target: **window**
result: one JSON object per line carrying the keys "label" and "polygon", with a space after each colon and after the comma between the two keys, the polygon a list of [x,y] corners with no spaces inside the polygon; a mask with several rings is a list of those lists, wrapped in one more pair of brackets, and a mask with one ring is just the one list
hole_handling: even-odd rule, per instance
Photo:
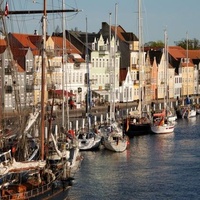
{"label": "window", "polygon": [[97,57],[96,62],[96,67],[98,67],[99,66],[98,59]]}

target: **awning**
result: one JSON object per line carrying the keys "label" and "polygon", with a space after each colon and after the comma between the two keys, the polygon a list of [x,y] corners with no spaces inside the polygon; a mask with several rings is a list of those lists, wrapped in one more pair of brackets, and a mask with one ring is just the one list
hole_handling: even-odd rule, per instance
{"label": "awning", "polygon": [[[70,92],[67,92],[65,89],[64,92],[64,96],[68,97],[67,96],[69,97],[76,96],[76,95]],[[63,95],[63,90],[51,90],[51,92],[53,92],[58,95],[61,96]]]}
{"label": "awning", "polygon": [[94,91],[94,89],[92,92],[96,93],[96,94],[101,96],[110,95],[110,92],[105,90],[98,90]]}

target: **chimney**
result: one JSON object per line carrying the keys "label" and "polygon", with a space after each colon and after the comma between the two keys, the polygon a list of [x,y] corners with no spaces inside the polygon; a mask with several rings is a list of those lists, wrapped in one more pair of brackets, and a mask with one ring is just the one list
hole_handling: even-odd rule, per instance
{"label": "chimney", "polygon": [[34,30],[34,35],[38,35],[38,34],[37,30]]}

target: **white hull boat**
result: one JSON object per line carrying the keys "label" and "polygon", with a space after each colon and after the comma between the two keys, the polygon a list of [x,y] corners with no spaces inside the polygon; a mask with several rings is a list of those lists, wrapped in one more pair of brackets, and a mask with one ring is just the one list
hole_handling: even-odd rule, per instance
{"label": "white hull boat", "polygon": [[151,127],[151,131],[154,133],[158,134],[173,133],[174,131],[174,127],[176,126],[172,123],[166,124],[166,123],[162,125],[152,125]]}
{"label": "white hull boat", "polygon": [[103,135],[103,144],[105,148],[111,151],[118,152],[122,152],[126,150],[127,148],[128,141],[128,137],[123,135],[123,132],[121,128],[117,127],[116,123],[112,123],[114,124],[108,125],[101,127],[101,131]]}
{"label": "white hull boat", "polygon": [[160,113],[155,113],[153,116],[153,121],[151,125],[151,131],[156,134],[162,134],[169,133],[173,133],[174,131],[175,126],[175,122],[173,121],[169,121],[167,117],[166,116],[166,111],[165,109]]}
{"label": "white hull boat", "polygon": [[80,150],[94,150],[99,148],[100,146],[102,137],[99,135],[95,133],[91,132],[88,134],[84,134],[80,133],[78,137],[78,141],[79,145],[78,146]]}

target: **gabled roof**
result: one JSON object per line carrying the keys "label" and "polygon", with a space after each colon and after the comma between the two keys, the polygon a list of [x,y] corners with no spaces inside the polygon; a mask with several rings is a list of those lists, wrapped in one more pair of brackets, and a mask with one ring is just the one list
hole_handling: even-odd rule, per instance
{"label": "gabled roof", "polygon": [[[125,33],[125,30],[120,26],[118,26],[116,27],[117,31],[117,36],[120,40],[125,41],[125,38],[123,37],[123,33]],[[114,34],[115,32],[115,26],[111,26],[111,30]]]}
{"label": "gabled roof", "polygon": [[[77,54],[81,54],[81,53],[73,44],[69,42],[70,41],[66,39],[65,42],[66,40],[66,50],[68,54],[74,53]],[[52,36],[52,40],[54,41],[55,49],[56,51],[56,47],[57,48],[61,50],[63,49],[63,39],[62,37]]]}
{"label": "gabled roof", "polygon": [[0,39],[0,54],[4,53],[4,51],[5,51],[7,47],[6,42],[4,39]]}
{"label": "gabled roof", "polygon": [[20,72],[25,72],[25,70],[17,63],[16,62],[17,67],[17,71]]}
{"label": "gabled roof", "polygon": [[163,52],[163,50],[161,49],[157,50],[149,50],[148,54],[149,52],[149,57],[151,65],[152,65],[155,59],[156,59],[156,63],[159,64],[160,64],[161,59]]}
{"label": "gabled roof", "polygon": [[122,33],[123,37],[124,37],[125,41],[139,41],[139,40],[136,35],[130,32],[126,32],[128,33]]}
{"label": "gabled roof", "polygon": [[[116,27],[117,33],[117,37],[122,41],[127,42],[132,41],[130,42],[134,41],[138,41],[138,39],[135,34],[134,34],[131,32],[126,32],[120,25]],[[115,33],[115,26],[111,26],[111,29],[112,33]]]}
{"label": "gabled roof", "polygon": [[200,58],[200,50],[186,50],[183,48],[179,46],[170,46],[169,48],[168,46],[168,51],[171,56],[175,59],[177,60],[181,60],[183,58],[188,58],[186,57],[190,58],[189,61],[189,63],[185,62],[181,62],[181,66],[184,67],[192,67],[194,66],[194,62],[193,64],[192,59],[196,59]]}
{"label": "gabled roof", "polygon": [[189,50],[188,53],[188,57],[192,59],[200,59],[200,50]]}
{"label": "gabled roof", "polygon": [[[21,53],[21,55],[25,55],[25,52],[27,52],[29,48],[30,48],[34,56],[39,54],[39,51],[38,46],[34,45],[36,44],[36,39],[38,41],[37,44],[41,38],[41,36],[35,35],[26,34],[16,33],[9,33],[10,45],[12,49],[18,48],[18,51],[14,51],[13,53],[14,57],[20,56]],[[20,53],[20,51],[24,51],[22,52]],[[35,43],[33,43],[34,41]]]}
{"label": "gabled roof", "polygon": [[7,44],[5,40],[6,39],[0,39],[0,46],[7,46]]}
{"label": "gabled roof", "polygon": [[36,48],[36,47],[32,42],[30,39],[29,35],[27,34],[12,33],[12,36],[16,39],[22,44],[24,48],[29,48],[30,46],[31,50],[35,50]]}
{"label": "gabled roof", "polygon": [[185,58],[186,57],[185,54],[185,49],[181,48],[183,47],[177,46],[169,46],[168,48],[168,52],[173,58],[177,60],[181,58]]}

